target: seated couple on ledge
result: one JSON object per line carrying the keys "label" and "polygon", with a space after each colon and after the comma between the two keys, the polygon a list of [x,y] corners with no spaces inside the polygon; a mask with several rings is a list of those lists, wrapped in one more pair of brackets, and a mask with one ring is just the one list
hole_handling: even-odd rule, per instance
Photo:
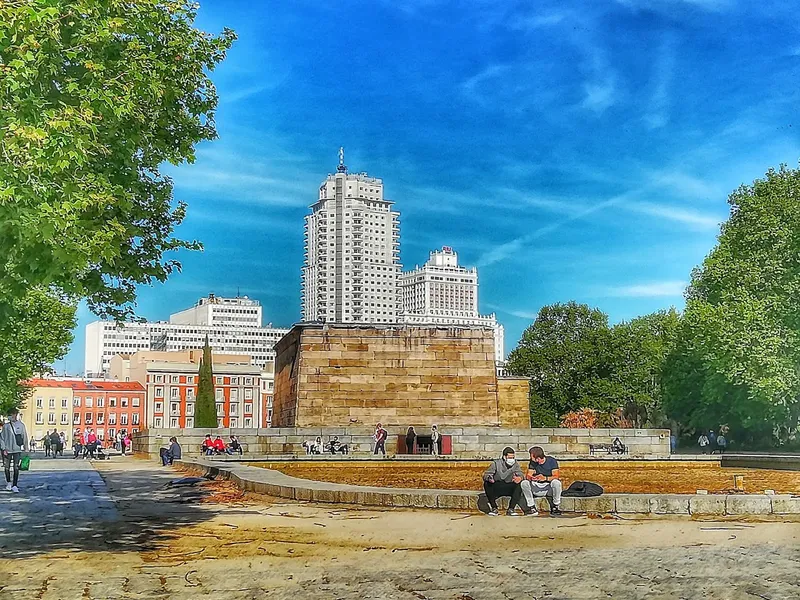
{"label": "seated couple on ledge", "polygon": [[517,516],[516,508],[520,503],[521,495],[525,496],[526,508],[523,513],[527,516],[534,516],[538,514],[535,505],[535,497],[547,497],[551,515],[560,515],[562,487],[558,462],[551,456],[546,456],[542,448],[537,445],[529,449],[530,459],[527,470],[524,474],[516,458],[514,449],[510,447],[504,448],[502,458],[495,460],[483,474],[484,489],[489,503],[489,516],[498,516],[497,498],[509,495],[510,501],[506,515]]}

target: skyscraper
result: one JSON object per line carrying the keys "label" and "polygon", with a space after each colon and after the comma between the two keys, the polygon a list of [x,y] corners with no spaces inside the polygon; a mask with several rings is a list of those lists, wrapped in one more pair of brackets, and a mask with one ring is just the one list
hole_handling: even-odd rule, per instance
{"label": "skyscraper", "polygon": [[494,314],[480,315],[478,311],[478,276],[476,268],[466,268],[458,264],[458,254],[450,247],[446,246],[439,250],[432,251],[427,262],[422,266],[402,274],[399,283],[402,301],[402,311],[400,319],[403,323],[421,325],[446,325],[486,327],[493,329],[495,340],[495,359],[498,363],[504,361],[504,330],[502,325],[498,323]]}
{"label": "skyscraper", "polygon": [[305,259],[302,278],[302,315],[304,321],[383,323],[397,323],[400,311],[398,281],[402,267],[399,261],[399,212],[392,210],[393,202],[384,199],[383,183],[381,179],[370,177],[365,173],[350,174],[344,163],[343,149],[340,149],[338,166],[335,174],[328,175],[320,186],[318,200],[311,207],[311,214],[305,217]]}

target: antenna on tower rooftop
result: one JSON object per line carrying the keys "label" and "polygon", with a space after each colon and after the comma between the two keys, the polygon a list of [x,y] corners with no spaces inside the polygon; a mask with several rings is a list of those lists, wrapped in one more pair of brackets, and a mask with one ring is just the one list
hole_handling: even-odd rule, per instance
{"label": "antenna on tower rooftop", "polygon": [[337,168],[337,172],[344,173],[346,173],[347,169],[347,168],[344,163],[344,148],[340,146],[339,153],[339,164]]}

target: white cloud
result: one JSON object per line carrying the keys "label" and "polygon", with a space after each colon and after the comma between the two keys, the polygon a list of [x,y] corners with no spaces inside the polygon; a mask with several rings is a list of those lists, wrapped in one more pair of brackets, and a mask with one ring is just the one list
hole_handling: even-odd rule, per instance
{"label": "white cloud", "polygon": [[613,76],[609,75],[598,81],[592,81],[584,83],[585,98],[581,104],[582,107],[601,115],[609,108],[617,103],[617,92],[615,80]]}
{"label": "white cloud", "polygon": [[675,297],[682,296],[686,287],[686,282],[682,281],[661,281],[622,286],[610,287],[605,289],[601,295],[609,297]]}
{"label": "white cloud", "polygon": [[648,202],[628,202],[623,205],[627,210],[638,213],[661,218],[668,220],[685,224],[701,229],[712,230],[718,228],[723,219],[713,215],[698,212],[671,205],[659,204]]}
{"label": "white cloud", "polygon": [[272,87],[271,85],[261,84],[260,85],[252,86],[224,92],[220,92],[220,100],[225,103],[234,103],[256,95]]}
{"label": "white cloud", "polygon": [[655,129],[663,127],[669,123],[669,110],[671,102],[670,90],[675,68],[675,54],[674,43],[668,37],[661,45],[658,58],[654,68],[652,93],[644,119],[646,126],[650,129]]}

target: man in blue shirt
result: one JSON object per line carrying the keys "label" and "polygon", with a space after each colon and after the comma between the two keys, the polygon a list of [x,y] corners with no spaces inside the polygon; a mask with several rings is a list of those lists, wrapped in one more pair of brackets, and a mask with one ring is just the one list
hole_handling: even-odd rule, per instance
{"label": "man in blue shirt", "polygon": [[537,445],[529,449],[530,459],[525,479],[520,486],[525,497],[529,510],[528,514],[533,515],[537,514],[535,506],[535,497],[547,497],[551,509],[550,515],[561,515],[560,507],[562,488],[559,466],[557,460],[551,456],[546,456],[542,448]]}

